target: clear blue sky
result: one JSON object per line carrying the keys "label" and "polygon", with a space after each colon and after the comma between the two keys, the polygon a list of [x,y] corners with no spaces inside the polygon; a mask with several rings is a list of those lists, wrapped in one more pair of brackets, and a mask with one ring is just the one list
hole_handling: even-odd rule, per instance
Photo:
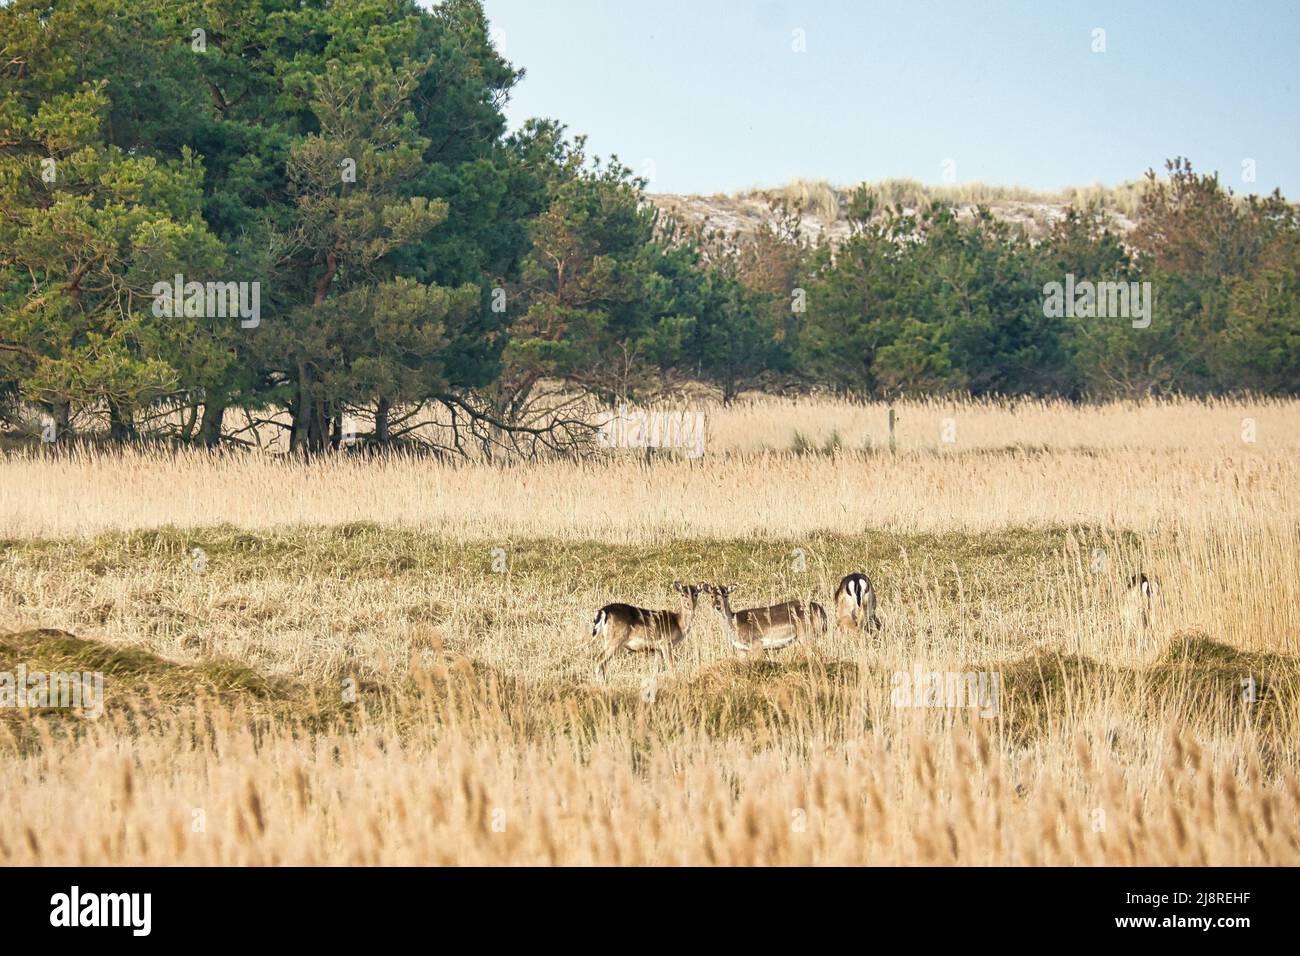
{"label": "clear blue sky", "polygon": [[[1061,0],[906,2],[724,0],[485,0],[486,11],[510,61],[528,71],[507,109],[513,127],[532,115],[555,118],[588,137],[591,151],[616,155],[640,173],[653,160],[652,192],[712,193],[780,183],[802,176],[844,185],[893,175],[940,183],[945,159],[953,160],[956,179],[1044,188],[1131,180],[1175,155],[1187,155],[1200,170],[1216,170],[1236,191],[1268,192],[1279,185],[1291,200],[1300,200],[1300,9],[1295,2],[1065,2]],[[1242,160],[1255,159],[1256,182],[1242,182]],[[1105,52],[1092,52],[1094,28],[1105,29]],[[806,53],[792,51],[795,29],[804,30]]]}

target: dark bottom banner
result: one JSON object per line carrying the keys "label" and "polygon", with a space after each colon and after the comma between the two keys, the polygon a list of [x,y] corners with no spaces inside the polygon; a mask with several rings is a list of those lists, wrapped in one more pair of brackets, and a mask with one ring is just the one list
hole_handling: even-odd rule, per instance
{"label": "dark bottom banner", "polygon": [[114,939],[128,945],[154,940],[217,943],[245,940],[338,944],[360,932],[367,937],[459,927],[497,942],[513,936],[536,943],[578,933],[592,942],[649,920],[664,931],[674,924],[707,934],[712,927],[729,938],[752,936],[768,943],[775,926],[806,934],[813,927],[826,932],[850,919],[857,932],[877,929],[924,942],[1047,939],[1023,934],[1040,930],[1070,941],[1099,938],[1176,941],[1179,946],[1194,937],[1228,946],[1287,936],[1296,923],[1290,869],[1160,869],[638,870],[213,869],[50,869],[0,870],[0,916],[7,945],[35,936],[78,936],[77,943]]}

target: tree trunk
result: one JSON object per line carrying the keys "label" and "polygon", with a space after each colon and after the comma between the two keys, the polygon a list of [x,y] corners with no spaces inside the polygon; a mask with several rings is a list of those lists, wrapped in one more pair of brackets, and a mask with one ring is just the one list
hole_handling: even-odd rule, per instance
{"label": "tree trunk", "polygon": [[728,372],[724,378],[723,395],[724,405],[730,406],[736,397],[737,387],[736,377]]}
{"label": "tree trunk", "polygon": [[130,412],[123,409],[115,403],[109,401],[109,439],[116,442],[126,442],[132,437],[133,427]]}
{"label": "tree trunk", "polygon": [[294,419],[289,451],[310,455],[322,452],[331,446],[331,419],[325,402],[310,395],[307,387],[300,383],[297,397],[291,408]]}
{"label": "tree trunk", "polygon": [[305,402],[307,410],[306,437],[306,450],[310,453],[319,453],[325,451],[329,443],[328,426],[329,419],[326,413],[324,400],[317,400]]}
{"label": "tree trunk", "polygon": [[220,443],[224,415],[226,407],[218,401],[210,400],[205,401],[203,415],[198,434],[199,443],[206,448],[212,449],[218,447]]}
{"label": "tree trunk", "polygon": [[181,440],[187,443],[191,441],[194,435],[195,425],[198,418],[198,407],[196,403],[191,403],[186,410],[184,420],[181,429]]}
{"label": "tree trunk", "polygon": [[305,364],[300,362],[298,368],[297,393],[292,407],[293,421],[290,444],[290,451],[307,453],[308,449],[308,435],[311,412],[311,405]]}
{"label": "tree trunk", "polygon": [[341,410],[336,410],[330,418],[331,423],[330,438],[330,446],[332,450],[337,451],[343,446],[343,416]]}
{"label": "tree trunk", "polygon": [[[294,411],[294,421],[290,450],[311,454],[324,451],[329,443],[328,427],[329,419],[324,401],[313,396],[305,361],[298,361],[298,389]],[[321,307],[337,271],[338,262],[336,253],[332,250],[326,254],[326,268],[317,283],[313,300],[313,307]]]}
{"label": "tree trunk", "polygon": [[387,398],[380,398],[377,405],[375,420],[375,439],[381,447],[387,448],[391,441],[389,419],[391,404]]}

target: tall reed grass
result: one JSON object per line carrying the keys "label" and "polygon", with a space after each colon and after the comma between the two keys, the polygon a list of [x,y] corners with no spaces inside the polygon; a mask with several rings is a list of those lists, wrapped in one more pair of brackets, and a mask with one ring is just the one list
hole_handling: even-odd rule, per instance
{"label": "tall reed grass", "polygon": [[[1295,402],[1154,402],[1086,408],[1050,403],[900,402],[893,453],[888,450],[886,407],[822,399],[708,405],[709,441],[703,459],[612,453],[606,459],[503,465],[341,455],[306,463],[267,453],[119,452],[15,453],[0,461],[0,669],[105,671],[107,712],[98,722],[59,710],[0,709],[0,864],[1286,864],[1300,863],[1300,565]],[[800,596],[826,602],[840,575],[859,568],[875,579],[885,630],[876,637],[839,632],[756,659],[735,657],[713,612],[705,609],[669,673],[644,656],[618,657],[607,685],[592,681],[591,613],[609,600],[668,607],[672,579],[739,582],[746,606]],[[942,697],[917,708],[895,692],[916,673],[997,675],[999,691],[990,712]],[[1145,608],[1125,585],[1140,570],[1161,581],[1160,598]]]}

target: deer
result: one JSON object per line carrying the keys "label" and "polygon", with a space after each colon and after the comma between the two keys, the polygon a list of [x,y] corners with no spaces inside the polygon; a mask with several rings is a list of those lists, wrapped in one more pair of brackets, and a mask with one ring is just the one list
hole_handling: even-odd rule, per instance
{"label": "deer", "polygon": [[695,621],[699,595],[707,588],[702,584],[684,584],[675,580],[671,588],[680,595],[681,609],[677,611],[647,609],[623,603],[608,603],[596,612],[592,627],[592,637],[602,643],[601,655],[597,668],[600,679],[604,681],[609,662],[622,649],[634,652],[653,651],[659,654],[659,670],[666,663],[674,667],[673,647],[685,640]]}
{"label": "deer", "polygon": [[1129,578],[1126,597],[1126,616],[1129,620],[1140,619],[1141,628],[1146,629],[1151,626],[1153,603],[1159,599],[1160,587],[1157,581],[1148,577],[1143,571]]}
{"label": "deer", "polygon": [[795,642],[801,635],[811,632],[822,637],[828,630],[827,616],[823,607],[815,602],[793,600],[771,606],[733,611],[730,605],[730,594],[739,586],[735,584],[721,585],[708,585],[713,601],[713,606],[722,618],[723,626],[737,651],[751,654],[785,647]]}
{"label": "deer", "polygon": [[876,630],[884,628],[876,613],[876,596],[873,585],[868,576],[860,572],[852,572],[841,580],[835,590],[833,600],[838,628],[842,630],[856,630],[865,626],[868,630]]}

